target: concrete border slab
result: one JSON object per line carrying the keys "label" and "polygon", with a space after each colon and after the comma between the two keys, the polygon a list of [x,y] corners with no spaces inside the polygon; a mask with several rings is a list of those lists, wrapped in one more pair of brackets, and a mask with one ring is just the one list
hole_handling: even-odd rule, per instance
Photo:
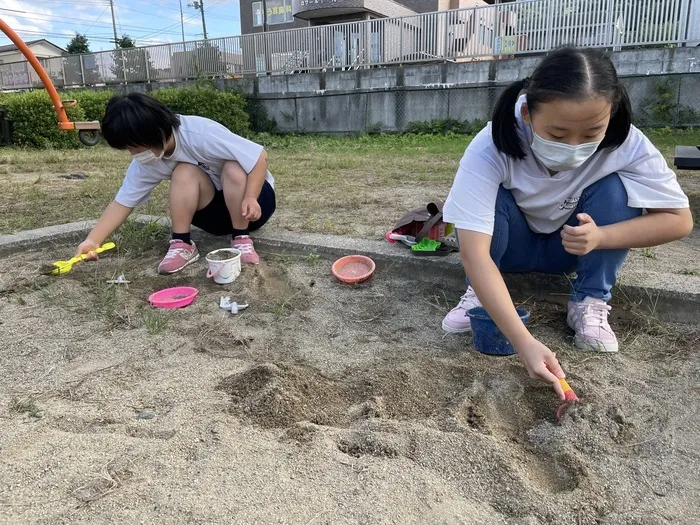
{"label": "concrete border slab", "polygon": [[[402,273],[407,279],[438,280],[454,284],[456,291],[461,292],[464,287],[464,274],[459,257],[456,253],[446,257],[416,257],[405,247],[390,244],[385,241],[351,238],[336,236],[264,229],[256,234],[256,245],[263,252],[297,255],[317,254],[329,260],[348,254],[360,254],[372,257],[380,268]],[[620,290],[626,299],[638,303],[665,321],[693,324],[700,323],[700,277],[694,278],[649,272],[630,272],[628,276],[623,269],[620,279]],[[81,240],[94,225],[95,220],[72,223],[26,231],[11,235],[0,236],[0,256],[35,247],[39,244],[49,242],[55,244]],[[537,274],[504,275],[511,294],[517,297],[528,297],[560,303],[566,303],[568,295],[568,282],[564,276]],[[166,225],[170,223],[167,218],[144,215],[138,215],[133,218],[142,223],[158,222]],[[211,237],[200,230],[195,230],[192,235],[196,239]]]}

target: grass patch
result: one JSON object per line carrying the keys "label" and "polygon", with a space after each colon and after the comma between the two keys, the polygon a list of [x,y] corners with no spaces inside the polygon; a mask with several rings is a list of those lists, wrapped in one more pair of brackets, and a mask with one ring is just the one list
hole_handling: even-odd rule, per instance
{"label": "grass patch", "polygon": [[146,253],[152,251],[155,247],[159,248],[168,240],[170,230],[168,225],[153,221],[144,224],[133,220],[129,220],[119,228],[114,236],[116,244],[120,251],[132,255]]}
{"label": "grass patch", "polygon": [[[472,137],[464,135],[390,135],[343,137],[306,136],[276,136],[263,134],[256,137],[268,150],[271,170],[276,178],[278,209],[270,225],[279,229],[379,238],[383,230],[407,210],[435,198],[445,198],[450,188],[461,157]],[[0,147],[0,234],[98,217],[117,192],[130,160],[129,154],[100,145],[94,148],[73,150],[32,150]],[[672,167],[675,145],[700,143],[700,130],[653,129],[647,133]],[[134,253],[148,249],[165,234],[159,229],[137,235],[127,225],[120,232],[120,249],[130,249]],[[138,208],[137,213],[168,216],[168,183],[158,186],[147,203]],[[679,179],[691,198],[691,206],[700,216],[700,172],[678,171]],[[88,177],[84,180],[65,180],[59,175],[80,172]]]}

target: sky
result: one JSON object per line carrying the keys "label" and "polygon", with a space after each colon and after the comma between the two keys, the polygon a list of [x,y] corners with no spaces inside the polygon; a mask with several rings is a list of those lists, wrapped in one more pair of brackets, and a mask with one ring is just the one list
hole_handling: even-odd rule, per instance
{"label": "sky", "polygon": [[[25,41],[45,38],[64,49],[76,32],[87,35],[91,51],[114,49],[111,13],[108,0],[1,0],[0,5],[0,17]],[[182,41],[179,0],[113,0],[118,37],[127,34],[133,38],[138,46]],[[214,38],[240,34],[239,0],[204,0],[205,16],[208,38]],[[202,40],[202,25],[200,11],[186,5],[194,0],[182,0],[185,40]],[[0,31],[0,45],[12,43]]]}

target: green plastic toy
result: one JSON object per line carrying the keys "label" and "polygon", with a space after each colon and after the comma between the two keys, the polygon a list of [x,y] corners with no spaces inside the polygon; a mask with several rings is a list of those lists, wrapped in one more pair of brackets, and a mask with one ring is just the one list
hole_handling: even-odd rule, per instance
{"label": "green plastic toy", "polygon": [[435,252],[440,248],[441,244],[440,242],[424,237],[420,242],[410,247],[413,252]]}

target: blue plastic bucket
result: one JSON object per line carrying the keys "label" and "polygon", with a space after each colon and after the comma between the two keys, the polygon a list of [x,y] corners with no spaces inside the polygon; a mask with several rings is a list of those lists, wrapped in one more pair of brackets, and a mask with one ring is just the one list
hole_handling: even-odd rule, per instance
{"label": "blue plastic bucket", "polygon": [[[483,307],[480,307],[469,310],[467,314],[470,318],[473,337],[473,343],[476,350],[483,354],[498,356],[506,356],[515,354],[515,350],[498,328],[495,323],[487,312]],[[529,312],[523,309],[518,308],[517,311],[523,323],[527,323],[530,316]]]}

